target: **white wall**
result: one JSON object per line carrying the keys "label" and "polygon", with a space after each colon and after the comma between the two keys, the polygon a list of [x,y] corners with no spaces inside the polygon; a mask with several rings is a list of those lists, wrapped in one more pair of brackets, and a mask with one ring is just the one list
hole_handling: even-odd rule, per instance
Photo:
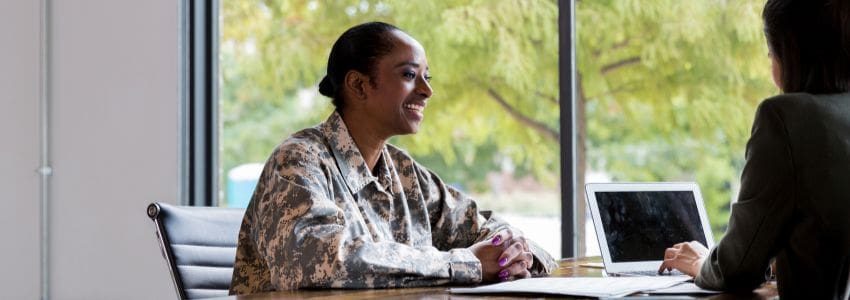
{"label": "white wall", "polygon": [[39,165],[39,32],[39,1],[4,1],[0,2],[0,204],[0,235],[3,239],[0,245],[0,294],[6,299],[37,299],[39,292],[39,175],[35,172]]}
{"label": "white wall", "polygon": [[[50,206],[50,299],[167,299],[175,297],[166,267],[155,242],[152,223],[145,215],[146,204],[153,201],[177,202],[178,88],[177,50],[178,40],[178,1],[51,0],[49,21],[50,39],[51,150],[53,171]],[[39,220],[38,177],[34,171],[38,166],[38,97],[39,1],[27,0],[14,1],[2,0],[0,4],[0,83],[0,152],[0,190],[4,196],[0,230],[4,240],[0,255],[4,261],[0,275],[3,299],[38,299]]]}

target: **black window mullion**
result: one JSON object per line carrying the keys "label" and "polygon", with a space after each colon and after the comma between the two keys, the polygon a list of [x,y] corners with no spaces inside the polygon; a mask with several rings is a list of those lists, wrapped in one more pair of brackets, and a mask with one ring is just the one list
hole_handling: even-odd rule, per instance
{"label": "black window mullion", "polygon": [[183,204],[195,206],[214,206],[217,202],[218,189],[217,172],[218,163],[217,142],[217,88],[216,84],[217,72],[217,17],[217,1],[203,0],[189,0],[187,14],[188,20],[186,36],[186,62],[188,66],[187,91],[187,125],[185,153],[188,164],[184,175],[184,197]]}
{"label": "black window mullion", "polygon": [[576,244],[578,236],[576,230],[576,188],[575,184],[576,170],[575,162],[576,154],[575,148],[576,144],[575,122],[575,93],[576,89],[575,80],[576,69],[575,60],[575,47],[574,18],[575,0],[559,0],[559,57],[560,115],[561,149],[560,153],[561,169],[561,257],[573,257],[577,254]]}

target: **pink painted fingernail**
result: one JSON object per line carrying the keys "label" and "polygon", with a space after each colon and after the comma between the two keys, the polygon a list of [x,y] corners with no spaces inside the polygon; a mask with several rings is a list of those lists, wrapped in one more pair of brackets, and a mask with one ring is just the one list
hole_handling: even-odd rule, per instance
{"label": "pink painted fingernail", "polygon": [[502,278],[507,278],[508,276],[508,271],[506,270],[499,272],[499,277]]}
{"label": "pink painted fingernail", "polygon": [[507,258],[501,258],[499,261],[499,265],[501,266],[505,266],[506,265],[508,261]]}
{"label": "pink painted fingernail", "polygon": [[498,235],[496,236],[492,239],[492,244],[494,245],[498,245],[501,241],[501,236]]}

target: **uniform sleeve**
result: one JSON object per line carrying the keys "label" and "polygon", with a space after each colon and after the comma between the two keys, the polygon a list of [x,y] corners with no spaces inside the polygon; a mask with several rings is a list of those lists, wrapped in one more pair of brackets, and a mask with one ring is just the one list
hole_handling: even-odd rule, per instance
{"label": "uniform sleeve", "polygon": [[[470,246],[477,242],[489,239],[503,229],[510,229],[514,234],[522,235],[522,231],[513,227],[503,220],[494,215],[491,211],[479,211],[476,202],[457,190],[448,186],[435,174],[420,165],[416,164],[418,176],[428,207],[432,230],[432,243],[440,249],[465,248]],[[558,266],[550,254],[533,241],[528,240],[528,245],[534,257],[534,262],[530,270],[533,276],[545,275],[551,273]]]}
{"label": "uniform sleeve", "polygon": [[792,152],[783,120],[774,105],[778,103],[767,99],[757,110],[751,137],[747,144],[746,161],[741,180],[741,189],[738,202],[733,205],[727,232],[706,259],[695,281],[698,286],[709,289],[729,291],[751,291],[765,281],[764,273],[771,259],[788,237],[781,234],[787,231],[788,223],[792,216],[794,209],[793,199],[795,191],[794,186],[795,182]]}
{"label": "uniform sleeve", "polygon": [[351,212],[340,208],[350,204],[335,202],[327,174],[319,164],[310,163],[310,158],[299,158],[295,152],[280,167],[284,172],[274,172],[269,176],[268,193],[264,194],[256,220],[259,224],[252,237],[257,243],[258,251],[268,265],[272,286],[279,290],[299,288],[333,287],[338,288],[405,287],[436,285],[448,283],[475,283],[481,280],[480,262],[466,249],[440,251],[433,247],[415,247],[393,242],[375,242],[365,228],[361,228],[355,220],[360,216],[355,206]]}

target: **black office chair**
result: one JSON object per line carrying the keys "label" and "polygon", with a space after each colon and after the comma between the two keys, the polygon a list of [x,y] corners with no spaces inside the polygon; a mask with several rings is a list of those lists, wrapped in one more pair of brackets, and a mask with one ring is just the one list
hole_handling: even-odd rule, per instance
{"label": "black office chair", "polygon": [[147,208],[147,213],[154,223],[162,254],[167,262],[179,299],[188,299],[227,296],[231,281],[239,230],[245,209],[175,206],[164,203],[152,203]]}

